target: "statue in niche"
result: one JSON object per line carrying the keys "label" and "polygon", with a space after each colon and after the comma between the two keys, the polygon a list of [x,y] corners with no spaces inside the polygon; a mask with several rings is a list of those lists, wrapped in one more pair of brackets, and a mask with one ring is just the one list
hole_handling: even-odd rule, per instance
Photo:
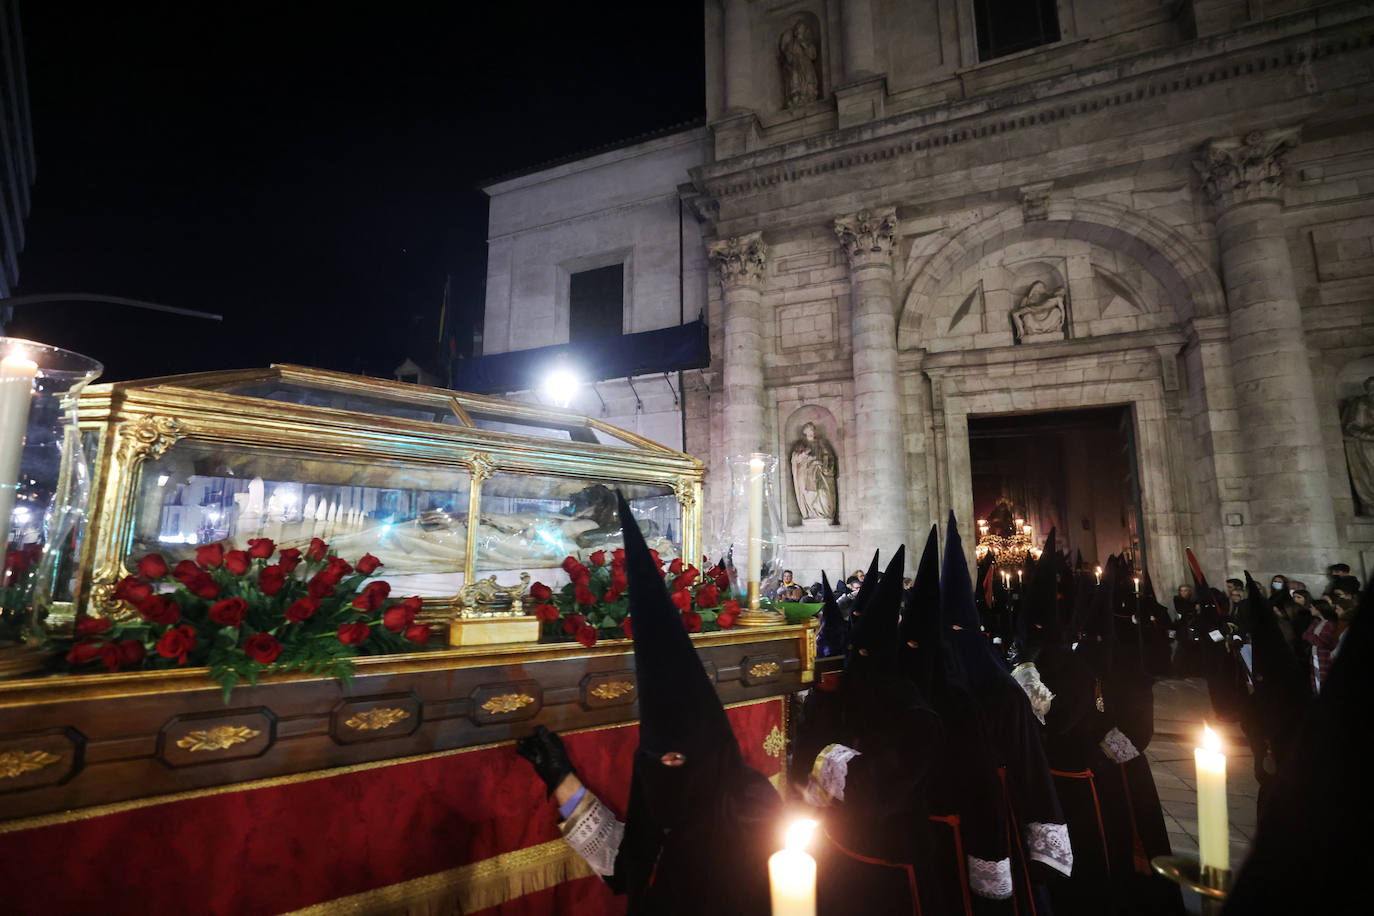
{"label": "statue in niche", "polygon": [[1016,308],[1010,313],[1018,341],[1022,342],[1031,337],[1050,335],[1062,338],[1065,324],[1065,290],[1061,287],[1050,293],[1044,281],[1036,280],[1031,285]]}
{"label": "statue in niche", "polygon": [[837,524],[837,461],[836,452],[826,436],[810,421],[801,426],[800,437],[791,446],[789,457],[796,500],[804,523],[811,521],[820,521]]}
{"label": "statue in niche", "polygon": [[1364,380],[1364,395],[1350,398],[1341,409],[1341,420],[1345,448],[1351,481],[1359,503],[1357,513],[1364,516],[1374,515],[1374,375]]}
{"label": "statue in niche", "polygon": [[799,17],[780,36],[779,47],[786,107],[794,108],[806,105],[820,97],[820,89],[817,65],[818,49],[816,38],[804,17]]}

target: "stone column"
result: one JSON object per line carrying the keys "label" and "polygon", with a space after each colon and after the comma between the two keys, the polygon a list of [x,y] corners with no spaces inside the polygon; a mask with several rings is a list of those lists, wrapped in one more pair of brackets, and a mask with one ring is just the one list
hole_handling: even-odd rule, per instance
{"label": "stone column", "polygon": [[897,223],[894,207],[876,211],[863,211],[836,219],[833,229],[850,262],[852,297],[852,332],[854,391],[855,479],[856,504],[847,511],[858,557],[865,560],[876,547],[887,556],[910,537],[911,524],[908,516],[903,442],[902,413],[899,402],[892,252]]}
{"label": "stone column", "polygon": [[1218,210],[1216,222],[1229,317],[1232,368],[1248,509],[1238,541],[1237,559],[1253,572],[1264,577],[1280,572],[1309,581],[1320,580],[1338,545],[1330,487],[1318,418],[1319,414],[1283,221],[1281,197],[1284,153],[1297,142],[1297,130],[1274,130],[1208,142],[1197,165],[1205,190]]}
{"label": "stone column", "polygon": [[727,113],[734,113],[751,108],[750,97],[751,38],[749,13],[747,0],[724,0],[724,46],[725,104]]}
{"label": "stone column", "polygon": [[845,80],[849,83],[874,74],[877,70],[874,35],[874,24],[871,0],[842,0],[841,9]]}
{"label": "stone column", "polygon": [[723,325],[724,455],[743,455],[764,450],[763,361],[761,313],[761,296],[767,252],[760,232],[710,243],[708,256],[721,282],[724,314]]}

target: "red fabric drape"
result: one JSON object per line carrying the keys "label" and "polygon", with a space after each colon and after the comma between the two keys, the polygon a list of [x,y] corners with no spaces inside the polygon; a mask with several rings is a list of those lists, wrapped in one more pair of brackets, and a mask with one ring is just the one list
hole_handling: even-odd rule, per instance
{"label": "red fabric drape", "polygon": [[[559,838],[556,810],[530,766],[507,745],[287,783],[155,804],[72,821],[0,833],[0,881],[7,913],[101,912],[157,915],[190,913],[275,914],[417,878]],[[584,782],[619,814],[625,811],[637,724],[565,735],[568,751]],[[624,909],[597,878],[585,877],[484,912],[504,916],[555,913],[617,913]],[[783,700],[775,698],[727,710],[747,762],[768,776],[778,774],[781,758],[765,750],[764,741],[774,727],[782,729]]]}

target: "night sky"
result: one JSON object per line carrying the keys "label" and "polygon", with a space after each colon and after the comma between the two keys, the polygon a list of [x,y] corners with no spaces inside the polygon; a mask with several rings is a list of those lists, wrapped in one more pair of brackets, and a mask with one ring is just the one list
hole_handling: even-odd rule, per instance
{"label": "night sky", "polygon": [[18,308],[7,332],[77,350],[105,362],[107,381],[188,371],[293,362],[386,377],[408,355],[437,365],[438,321],[446,274],[453,276],[449,310],[462,347],[482,313],[487,207],[479,182],[702,116],[702,10],[699,2],[569,4],[552,2],[125,4],[21,0],[38,173],[16,293],[94,292],[224,314],[223,324],[107,305],[38,305]]}

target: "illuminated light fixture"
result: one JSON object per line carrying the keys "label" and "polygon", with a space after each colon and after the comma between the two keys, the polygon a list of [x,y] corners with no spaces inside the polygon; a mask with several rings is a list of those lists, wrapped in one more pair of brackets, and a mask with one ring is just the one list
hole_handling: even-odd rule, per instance
{"label": "illuminated light fixture", "polygon": [[543,380],[542,389],[545,395],[557,406],[561,408],[567,408],[576,395],[582,383],[577,374],[564,364],[550,370]]}

